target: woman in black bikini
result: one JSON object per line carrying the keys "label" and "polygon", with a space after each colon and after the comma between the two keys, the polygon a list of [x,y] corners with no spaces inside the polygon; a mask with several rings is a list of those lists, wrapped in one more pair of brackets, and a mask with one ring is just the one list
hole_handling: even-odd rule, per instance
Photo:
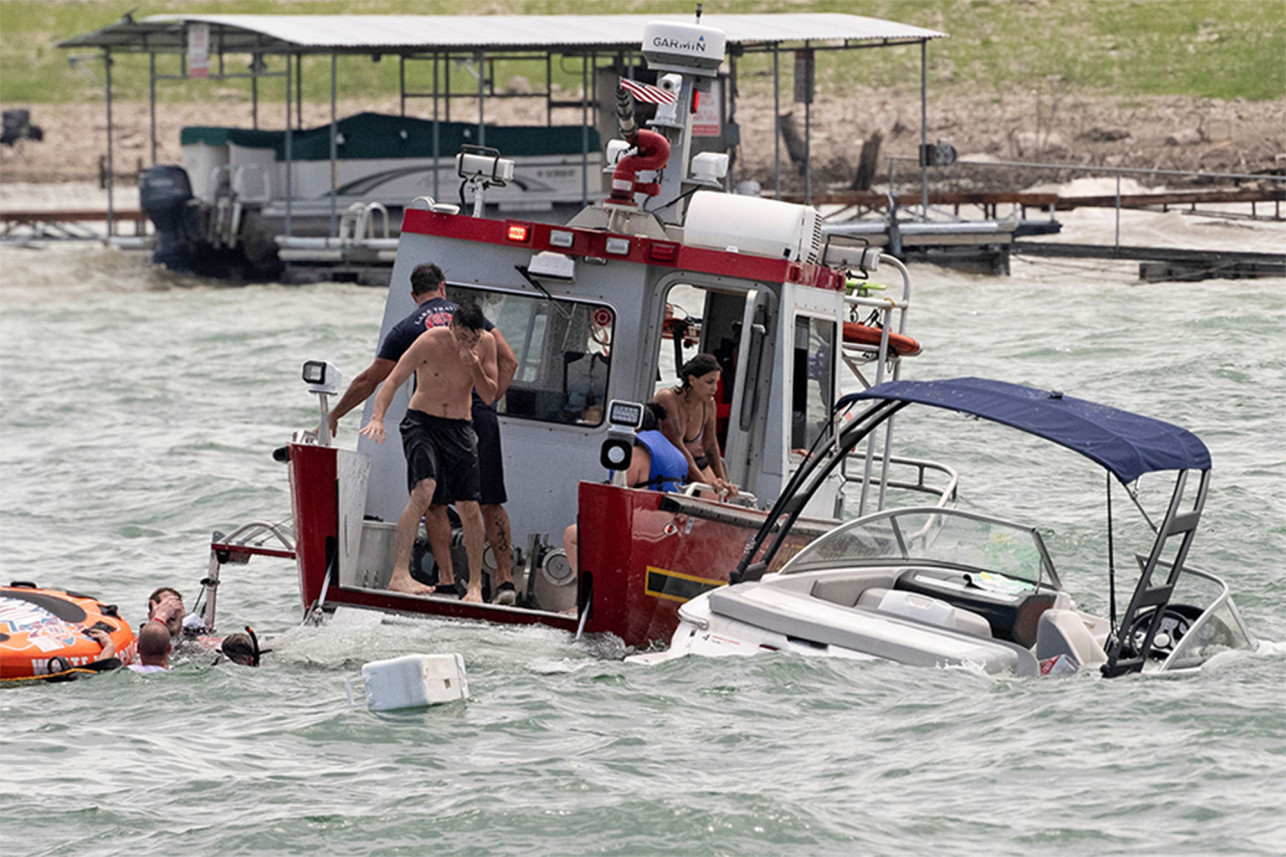
{"label": "woman in black bikini", "polygon": [[720,492],[736,493],[736,487],[728,482],[716,436],[716,397],[721,371],[716,358],[709,354],[699,354],[683,365],[680,371],[681,386],[662,390],[655,397],[668,413],[661,425],[661,432],[685,453],[689,464],[689,480],[709,484]]}

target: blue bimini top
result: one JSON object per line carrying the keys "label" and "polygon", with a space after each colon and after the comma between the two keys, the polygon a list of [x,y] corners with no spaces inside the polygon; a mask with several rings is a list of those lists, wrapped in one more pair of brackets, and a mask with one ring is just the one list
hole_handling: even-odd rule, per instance
{"label": "blue bimini top", "polygon": [[1168,423],[1062,394],[994,380],[968,377],[933,381],[898,381],[886,383],[840,398],[837,408],[865,399],[899,401],[924,404],[968,414],[1017,429],[1054,442],[1090,458],[1114,474],[1125,485],[1147,472],[1211,468],[1211,456],[1205,444],[1190,431]]}

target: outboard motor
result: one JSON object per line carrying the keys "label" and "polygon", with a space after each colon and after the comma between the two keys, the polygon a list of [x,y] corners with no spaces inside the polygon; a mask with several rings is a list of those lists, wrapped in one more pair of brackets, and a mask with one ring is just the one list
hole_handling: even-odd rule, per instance
{"label": "outboard motor", "polygon": [[158,241],[152,261],[177,271],[188,271],[192,269],[194,251],[191,236],[196,210],[190,203],[193,197],[189,176],[182,167],[170,165],[157,165],[140,172],[139,185],[140,208],[149,216],[157,231]]}

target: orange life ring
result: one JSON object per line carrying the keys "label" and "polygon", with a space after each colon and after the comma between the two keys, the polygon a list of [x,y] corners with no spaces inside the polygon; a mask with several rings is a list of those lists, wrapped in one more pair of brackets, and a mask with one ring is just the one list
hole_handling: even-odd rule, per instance
{"label": "orange life ring", "polygon": [[[861,324],[857,322],[845,322],[843,326],[843,338],[846,343],[873,345],[879,346],[883,332],[882,329]],[[900,334],[889,332],[888,337],[889,348],[893,350],[897,355],[909,357],[918,355],[922,349],[921,345],[913,338]]]}
{"label": "orange life ring", "polygon": [[129,623],[119,617],[115,607],[81,594],[20,584],[0,587],[0,680],[9,680],[71,676],[102,658],[102,647],[85,632],[96,627],[108,633],[116,647],[116,656],[123,664],[132,662],[135,655],[135,635]]}

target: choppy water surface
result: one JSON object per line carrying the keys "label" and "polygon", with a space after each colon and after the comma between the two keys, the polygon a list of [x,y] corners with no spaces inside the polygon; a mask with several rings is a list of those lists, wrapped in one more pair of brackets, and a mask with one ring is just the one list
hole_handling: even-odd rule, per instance
{"label": "choppy water surface", "polygon": [[[906,377],[976,374],[1051,387],[1181,423],[1203,436],[1214,452],[1214,483],[1192,562],[1228,576],[1250,627],[1266,642],[1259,654],[1230,656],[1195,677],[1043,680],[992,679],[969,672],[774,656],[732,661],[689,660],[651,669],[624,664],[610,642],[575,643],[558,632],[407,620],[359,630],[301,629],[293,565],[264,559],[226,569],[219,607],[224,629],[250,621],[277,649],[259,671],[190,664],[162,677],[118,673],[76,683],[0,689],[0,844],[6,854],[279,853],[623,854],[1088,853],[1281,854],[1286,848],[1286,617],[1286,280],[1134,285],[1130,267],[1019,261],[1007,280],[918,268],[911,332],[927,345]],[[285,471],[268,456],[294,429],[315,421],[315,403],[297,379],[302,360],[327,357],[350,377],[370,359],[384,295],[350,285],[226,287],[145,270],[126,257],[87,247],[0,248],[0,285],[0,576],[97,593],[139,620],[147,592],[165,582],[195,594],[211,531],[288,513]],[[904,421],[908,448],[959,468],[965,502],[1020,513],[1040,509],[1073,590],[1083,576],[1086,607],[1101,608],[1102,562],[1089,542],[1101,515],[1102,473],[1077,460],[947,416],[918,431]],[[463,652],[473,696],[469,703],[377,716],[347,702],[345,684],[368,661],[411,652]],[[1015,454],[1041,465],[1029,481],[1002,479],[998,463]]]}

